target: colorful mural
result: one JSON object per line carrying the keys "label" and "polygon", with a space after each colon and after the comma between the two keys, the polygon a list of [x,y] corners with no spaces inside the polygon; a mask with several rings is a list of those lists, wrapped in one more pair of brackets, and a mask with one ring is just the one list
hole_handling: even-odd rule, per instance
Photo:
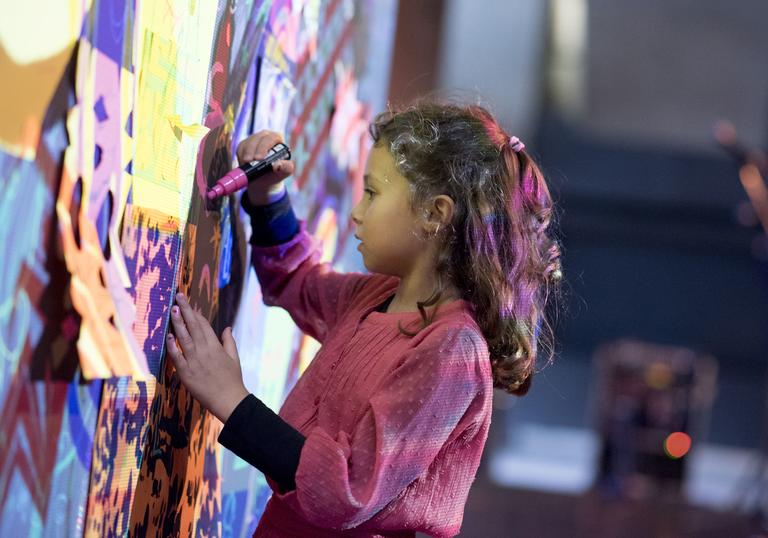
{"label": "colorful mural", "polygon": [[248,536],[254,529],[269,493],[262,475],[216,443],[221,424],[189,396],[164,358],[164,341],[174,291],[182,290],[219,331],[233,325],[248,387],[276,410],[319,345],[299,332],[285,312],[263,306],[257,280],[247,266],[249,225],[235,195],[209,205],[200,194],[233,165],[236,142],[265,127],[286,133],[298,171],[289,186],[298,213],[323,242],[326,257],[343,270],[358,269],[347,216],[359,192],[369,141],[365,130],[374,110],[383,108],[396,3],[388,0],[257,0],[150,2],[107,0],[68,2],[33,0],[0,21],[0,71],[11,84],[0,85],[0,226],[3,262],[0,283],[0,535],[49,536],[171,536]]}

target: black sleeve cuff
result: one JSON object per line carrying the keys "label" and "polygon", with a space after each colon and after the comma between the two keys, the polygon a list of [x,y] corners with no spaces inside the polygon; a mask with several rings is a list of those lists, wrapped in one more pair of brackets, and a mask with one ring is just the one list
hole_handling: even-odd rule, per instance
{"label": "black sleeve cuff", "polygon": [[255,206],[251,204],[246,190],[241,197],[241,205],[251,218],[252,234],[250,240],[251,245],[261,247],[275,246],[289,241],[300,231],[299,223],[294,214],[287,191],[281,199],[269,205]]}
{"label": "black sleeve cuff", "polygon": [[239,403],[226,422],[218,438],[218,442],[278,483],[285,492],[295,489],[295,477],[305,437],[286,422],[251,393]]}

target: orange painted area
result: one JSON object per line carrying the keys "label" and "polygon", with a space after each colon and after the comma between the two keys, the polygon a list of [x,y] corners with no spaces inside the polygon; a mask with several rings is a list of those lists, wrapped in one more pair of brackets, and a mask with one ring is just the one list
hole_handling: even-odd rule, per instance
{"label": "orange painted area", "polygon": [[[141,460],[135,457],[141,450],[149,425],[149,413],[155,390],[155,380],[145,383],[127,379],[121,391],[119,383],[105,382],[100,403],[97,426],[94,434],[93,457],[84,532],[84,537],[123,536],[128,533],[127,518],[124,510],[126,503],[130,504],[133,494],[133,485],[139,475]],[[127,483],[129,487],[120,487]]]}
{"label": "orange painted area", "polygon": [[16,64],[0,45],[0,72],[7,83],[0,84],[0,116],[4,119],[0,123],[0,147],[13,154],[33,158],[40,135],[41,124],[46,111],[49,107],[52,95],[60,81],[66,66],[72,55],[75,42],[50,58],[24,65]]}
{"label": "orange painted area", "polygon": [[[117,376],[134,376],[138,379],[146,379],[150,376],[145,357],[134,352],[127,339],[133,337],[129,327],[119,327],[119,317],[108,286],[104,257],[96,228],[91,220],[87,218],[83,207],[72,208],[77,180],[71,176],[67,166],[62,171],[62,179],[56,206],[61,240],[67,269],[71,276],[70,292],[73,305],[82,318],[77,345],[83,375],[89,379]],[[80,199],[87,199],[87,186],[84,182]],[[72,212],[76,220],[77,234],[74,227]]]}
{"label": "orange painted area", "polygon": [[[138,536],[163,536],[169,531],[174,535],[190,536],[197,535],[197,524],[204,509],[214,513],[212,506],[220,501],[220,480],[218,476],[205,476],[205,467],[216,469],[215,459],[218,453],[217,439],[222,424],[201,406],[179,382],[172,365],[167,361],[155,397],[152,416],[148,418],[148,431],[144,457],[142,461],[131,509],[130,534]],[[173,528],[164,527],[155,523],[173,521]],[[207,458],[213,458],[213,464],[206,465]]]}

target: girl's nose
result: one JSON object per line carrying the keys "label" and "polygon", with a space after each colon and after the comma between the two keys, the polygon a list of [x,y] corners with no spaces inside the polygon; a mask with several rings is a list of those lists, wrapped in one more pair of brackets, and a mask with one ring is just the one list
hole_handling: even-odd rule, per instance
{"label": "girl's nose", "polygon": [[350,220],[359,226],[361,223],[361,221],[358,215],[359,204],[352,209],[352,210],[349,216]]}

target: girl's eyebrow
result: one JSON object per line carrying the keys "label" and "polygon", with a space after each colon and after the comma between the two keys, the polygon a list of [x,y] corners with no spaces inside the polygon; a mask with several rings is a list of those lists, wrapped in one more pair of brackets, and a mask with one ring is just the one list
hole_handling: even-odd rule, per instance
{"label": "girl's eyebrow", "polygon": [[374,176],[370,174],[365,174],[363,177],[365,186],[370,186],[372,182],[373,183],[380,183],[378,179]]}

